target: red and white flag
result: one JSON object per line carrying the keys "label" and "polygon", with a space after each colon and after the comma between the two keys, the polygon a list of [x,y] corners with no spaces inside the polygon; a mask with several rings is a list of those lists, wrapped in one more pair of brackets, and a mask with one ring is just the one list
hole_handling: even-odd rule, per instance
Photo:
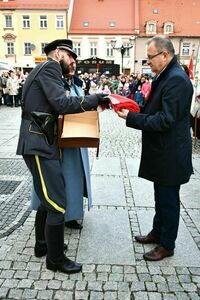
{"label": "red and white flag", "polygon": [[122,109],[128,109],[129,111],[136,112],[140,112],[140,108],[138,104],[134,101],[130,99],[117,94],[112,94],[108,96],[111,102],[111,105],[115,111],[116,112]]}

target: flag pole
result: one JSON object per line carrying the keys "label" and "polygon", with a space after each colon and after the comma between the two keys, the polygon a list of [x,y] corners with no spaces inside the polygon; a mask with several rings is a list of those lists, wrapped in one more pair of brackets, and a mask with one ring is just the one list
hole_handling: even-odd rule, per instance
{"label": "flag pole", "polygon": [[[196,93],[196,91],[199,84],[200,86],[200,42],[199,42],[196,58],[195,66],[194,77],[194,93]],[[198,110],[197,110],[194,117],[194,146],[196,146],[197,142],[197,114]],[[196,98],[196,95],[194,95],[194,99],[195,98]],[[194,100],[198,101],[196,99],[193,100],[196,101]],[[199,67],[199,71],[198,69]]]}

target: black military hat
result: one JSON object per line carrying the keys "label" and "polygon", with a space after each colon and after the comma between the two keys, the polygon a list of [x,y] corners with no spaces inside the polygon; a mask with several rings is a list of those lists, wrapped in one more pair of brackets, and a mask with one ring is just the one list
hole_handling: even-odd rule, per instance
{"label": "black military hat", "polygon": [[58,48],[58,49],[62,49],[68,51],[72,54],[73,58],[76,59],[77,57],[77,55],[73,49],[73,42],[71,40],[67,39],[59,39],[55,40],[49,43],[44,47],[44,51],[47,56],[49,52]]}

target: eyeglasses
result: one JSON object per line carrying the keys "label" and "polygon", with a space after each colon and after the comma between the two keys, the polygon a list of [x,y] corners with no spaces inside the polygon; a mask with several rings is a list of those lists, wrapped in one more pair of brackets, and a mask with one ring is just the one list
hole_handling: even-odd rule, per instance
{"label": "eyeglasses", "polygon": [[150,60],[159,55],[163,53],[163,52],[164,51],[160,52],[154,55],[147,55],[148,60]]}

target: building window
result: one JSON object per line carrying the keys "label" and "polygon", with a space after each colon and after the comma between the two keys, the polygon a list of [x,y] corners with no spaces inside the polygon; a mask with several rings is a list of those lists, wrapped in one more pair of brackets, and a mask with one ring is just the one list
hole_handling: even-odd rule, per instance
{"label": "building window", "polygon": [[114,21],[110,21],[109,23],[109,27],[116,27],[116,22]]}
{"label": "building window", "polygon": [[6,15],[5,18],[5,27],[8,28],[12,28],[12,16],[10,15]]}
{"label": "building window", "polygon": [[88,21],[84,21],[83,23],[83,27],[89,27],[89,22]]}
{"label": "building window", "polygon": [[152,20],[150,22],[149,20],[146,24],[146,33],[149,34],[156,34],[156,21]]}
{"label": "building window", "polygon": [[91,43],[90,48],[90,54],[92,57],[96,57],[97,55],[97,44],[95,43]]}
{"label": "building window", "polygon": [[111,44],[112,43],[107,43],[106,48],[106,53],[107,57],[113,57],[113,55],[114,51],[113,53],[114,50]]}
{"label": "building window", "polygon": [[56,28],[64,28],[64,17],[60,15],[61,16],[56,16]]}
{"label": "building window", "polygon": [[24,54],[27,55],[31,55],[31,43],[27,42],[25,42],[24,45]]}
{"label": "building window", "polygon": [[7,54],[10,55],[14,55],[14,43],[12,42],[7,42]]}
{"label": "building window", "polygon": [[[124,54],[125,56],[129,57],[130,55],[130,47],[128,50],[127,48]],[[130,46],[130,44],[126,43],[128,44],[124,44],[125,47]]]}
{"label": "building window", "polygon": [[45,55],[44,49],[45,47],[48,43],[42,42],[41,45],[41,55]]}
{"label": "building window", "polygon": [[155,32],[155,24],[148,24],[148,32],[153,32],[151,33]]}
{"label": "building window", "polygon": [[79,43],[74,43],[74,51],[76,52],[77,56],[81,56],[81,44]]}
{"label": "building window", "polygon": [[165,23],[164,26],[164,34],[174,33],[173,32],[173,24],[171,23]]}
{"label": "building window", "polygon": [[30,28],[30,16],[26,16],[28,15],[21,17],[23,18],[22,25],[23,28]]}
{"label": "building window", "polygon": [[45,15],[41,16],[40,17],[40,28],[47,28],[47,16],[43,16]]}
{"label": "building window", "polygon": [[153,9],[153,14],[158,14],[158,9]]}
{"label": "building window", "polygon": [[183,56],[189,56],[190,54],[190,43],[183,43],[182,46],[182,51],[181,52]]}

